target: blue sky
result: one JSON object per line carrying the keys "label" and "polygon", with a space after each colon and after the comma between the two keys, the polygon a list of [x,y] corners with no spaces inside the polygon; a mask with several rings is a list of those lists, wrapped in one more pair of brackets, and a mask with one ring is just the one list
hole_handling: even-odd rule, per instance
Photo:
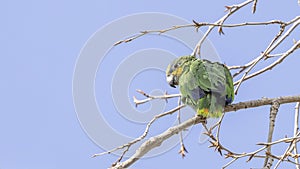
{"label": "blue sky", "polygon": [[[212,22],[224,15],[224,6],[242,2],[234,1],[221,2],[216,0],[210,1],[163,2],[157,0],[146,2],[128,2],[116,0],[104,2],[98,1],[28,1],[16,1],[12,0],[3,2],[0,8],[0,17],[2,22],[0,30],[1,56],[0,69],[2,80],[0,86],[1,93],[0,144],[0,169],[54,169],[71,168],[75,169],[84,168],[106,168],[118,158],[112,154],[91,159],[91,155],[104,151],[88,135],[81,126],[74,107],[72,93],[72,82],[76,62],[81,50],[92,35],[113,21],[132,14],[148,12],[160,12],[180,17],[190,22],[194,20],[206,22]],[[109,83],[116,67],[127,56],[142,49],[159,48],[168,51],[177,56],[189,54],[191,50],[158,36],[147,36],[130,43],[114,47],[103,61],[104,65],[100,65],[95,78],[95,93],[98,104],[102,104],[103,115],[113,128],[126,135],[136,137],[143,131],[145,124],[131,122],[120,115],[112,103]],[[278,26],[224,29],[225,35],[220,36],[215,30],[209,37],[222,61],[229,65],[238,65],[246,63],[260,54],[278,31]],[[269,106],[254,109],[244,110],[226,115],[222,128],[221,136],[223,144],[239,152],[250,151],[259,148],[255,144],[266,140],[268,123]],[[267,97],[299,94],[299,51],[297,51],[276,68],[260,76],[243,83],[235,102]],[[177,154],[178,146],[161,155],[141,160],[131,168],[194,168],[199,165],[203,168],[219,168],[229,161],[207,147],[209,143],[199,145],[198,140],[202,128],[200,125],[192,128],[184,141],[189,152],[184,160]],[[290,1],[258,1],[257,13],[252,15],[250,6],[245,8],[228,20],[228,24],[249,21],[263,21],[277,19],[287,21],[298,15],[299,7],[296,0]],[[166,90],[176,94],[177,90],[169,88],[164,81],[164,75],[161,70],[143,72],[135,76],[131,84],[118,84],[129,85],[129,99],[134,95],[143,98],[133,91],[140,88],[148,92],[154,89]],[[274,139],[279,139],[286,135],[292,136],[294,104],[280,106]],[[153,129],[150,135],[158,134],[175,122],[176,115],[165,118],[154,124]],[[246,168],[258,168],[262,166],[263,160],[255,160],[249,164],[245,163],[245,159],[241,159],[230,167],[235,168],[242,166]],[[291,46],[293,38],[299,40],[299,28],[276,52],[282,52]],[[176,106],[176,99],[166,105],[166,110]],[[137,108],[144,111],[148,110],[150,103]],[[284,150],[280,146],[273,151],[280,153]],[[292,167],[288,164],[281,168]],[[140,64],[133,61],[133,65]]]}

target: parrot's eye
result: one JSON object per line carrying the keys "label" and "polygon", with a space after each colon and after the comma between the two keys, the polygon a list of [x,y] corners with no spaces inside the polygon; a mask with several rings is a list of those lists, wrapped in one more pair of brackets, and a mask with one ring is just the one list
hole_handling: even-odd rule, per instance
{"label": "parrot's eye", "polygon": [[174,66],[175,69],[179,67],[178,66],[180,65],[176,64]]}

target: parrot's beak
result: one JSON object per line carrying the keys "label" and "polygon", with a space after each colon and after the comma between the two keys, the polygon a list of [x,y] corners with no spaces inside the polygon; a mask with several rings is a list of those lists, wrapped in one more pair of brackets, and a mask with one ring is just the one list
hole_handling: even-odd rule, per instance
{"label": "parrot's beak", "polygon": [[172,84],[169,84],[171,87],[176,88],[176,86]]}
{"label": "parrot's beak", "polygon": [[167,81],[171,87],[176,88],[175,84],[174,83],[174,79],[173,75],[168,75],[167,77]]}

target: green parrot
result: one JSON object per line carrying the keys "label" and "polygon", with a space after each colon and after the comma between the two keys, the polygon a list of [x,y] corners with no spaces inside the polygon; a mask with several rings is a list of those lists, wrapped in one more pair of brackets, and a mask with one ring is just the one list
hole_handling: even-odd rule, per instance
{"label": "green parrot", "polygon": [[209,117],[217,118],[221,116],[224,110],[224,106],[229,104],[233,102],[234,98],[234,93],[233,82],[232,77],[227,67],[223,64],[216,62],[211,62],[207,60],[202,60],[197,58],[193,56],[183,56],[174,60],[167,68],[166,73],[166,77],[167,81],[171,87],[179,86],[182,97],[182,102],[192,107],[196,112],[196,113],[204,118],[211,118]]}

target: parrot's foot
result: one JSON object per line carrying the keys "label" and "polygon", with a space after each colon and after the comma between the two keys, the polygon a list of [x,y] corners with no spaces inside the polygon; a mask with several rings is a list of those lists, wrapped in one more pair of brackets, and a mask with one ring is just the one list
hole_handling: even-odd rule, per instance
{"label": "parrot's foot", "polygon": [[201,121],[204,121],[202,122],[200,123],[207,124],[207,118],[201,115],[197,114],[195,115],[198,117],[200,117]]}

